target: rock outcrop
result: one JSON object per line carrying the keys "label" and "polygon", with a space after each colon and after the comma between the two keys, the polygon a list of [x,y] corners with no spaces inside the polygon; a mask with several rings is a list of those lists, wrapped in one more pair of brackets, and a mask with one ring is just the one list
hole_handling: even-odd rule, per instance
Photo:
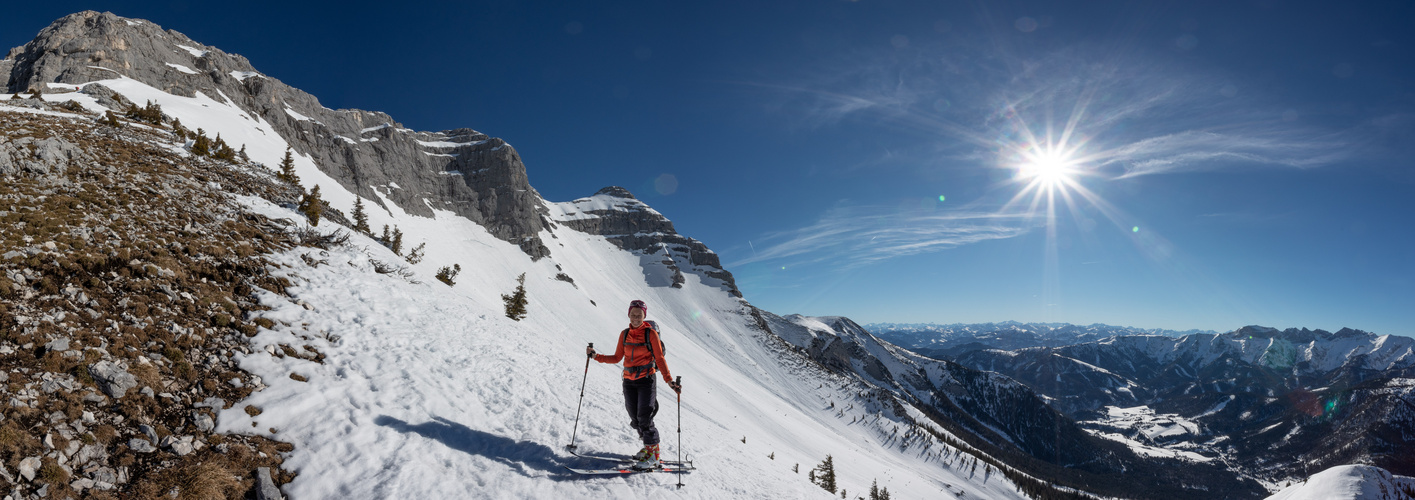
{"label": "rock outcrop", "polygon": [[684,271],[700,275],[705,283],[719,282],[721,287],[736,297],[742,297],[731,273],[721,268],[719,256],[701,242],[677,233],[671,221],[634,197],[626,188],[611,186],[602,189],[590,197],[554,205],[552,210],[554,222],[578,231],[603,236],[624,250],[636,253],[642,257],[646,275],[651,285],[681,287],[686,280]]}
{"label": "rock outcrop", "polygon": [[[190,96],[200,93],[235,106],[270,123],[296,152],[313,158],[318,167],[347,189],[381,206],[386,199],[408,213],[432,218],[433,208],[450,211],[485,226],[492,235],[517,245],[534,259],[550,255],[540,238],[545,210],[538,193],[531,187],[520,155],[506,142],[466,128],[431,133],[409,130],[384,113],[345,109],[327,109],[314,97],[257,71],[246,58],[196,42],[174,30],[166,30],[148,21],[123,18],[110,13],[87,11],[65,16],[40,32],[32,42],[11,50],[0,65],[0,81],[6,82],[6,92],[49,91],[49,83],[77,84],[126,77],[175,95]],[[101,105],[124,105],[120,100],[99,98]]]}

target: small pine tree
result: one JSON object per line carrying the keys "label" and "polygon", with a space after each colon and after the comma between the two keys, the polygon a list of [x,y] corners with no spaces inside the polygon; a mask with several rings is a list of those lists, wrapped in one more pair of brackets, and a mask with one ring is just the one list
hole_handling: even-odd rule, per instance
{"label": "small pine tree", "polygon": [[162,113],[159,105],[150,100],[141,109],[134,104],[129,104],[125,113],[130,120],[139,121],[155,125],[160,125],[162,121]]}
{"label": "small pine tree", "polygon": [[769,459],[774,460],[774,452],[773,452],[769,454]]}
{"label": "small pine tree", "polygon": [[841,487],[840,492],[841,498],[843,499],[847,498],[847,494],[845,489]]}
{"label": "small pine tree", "polygon": [[191,135],[191,131],[187,129],[181,124],[180,120],[174,118],[172,125],[172,131],[175,137],[179,139],[184,140]]}
{"label": "small pine tree", "polygon": [[218,134],[216,138],[213,142],[213,157],[221,160],[230,161],[234,161],[236,156],[235,150],[230,147]]}
{"label": "small pine tree", "polygon": [[300,185],[300,180],[294,169],[294,162],[291,149],[287,147],[285,155],[280,164],[280,171],[277,176],[278,178],[296,186]]}
{"label": "small pine tree", "polygon": [[36,99],[43,100],[42,96],[42,92],[40,88],[37,87],[32,89],[31,90],[30,98]]}
{"label": "small pine tree", "polygon": [[210,155],[211,140],[204,134],[204,129],[199,128],[196,133],[193,145],[191,149],[191,154],[198,156],[206,156]]}
{"label": "small pine tree", "polygon": [[793,473],[799,473],[799,463],[795,463],[797,464],[793,464],[793,468],[792,469]]}
{"label": "small pine tree", "polygon": [[456,277],[460,272],[461,268],[459,264],[455,264],[451,267],[441,267],[435,277],[449,286],[454,286]]}
{"label": "small pine tree", "polygon": [[412,250],[406,258],[409,263],[414,265],[418,264],[424,259],[425,249],[426,242],[420,244]]}
{"label": "small pine tree", "polygon": [[505,304],[506,316],[511,319],[518,321],[524,318],[527,313],[527,305],[526,292],[524,288],[525,273],[523,273],[517,278],[518,285],[512,295],[501,295]]}
{"label": "small pine tree", "polygon": [[112,110],[107,110],[104,119],[100,121],[101,124],[113,127],[121,127],[121,123],[113,112]]}
{"label": "small pine tree", "polygon": [[815,484],[832,493],[837,493],[836,477],[833,464],[833,456],[827,455],[826,459],[822,462],[812,471]]}
{"label": "small pine tree", "polygon": [[297,209],[306,215],[312,226],[317,226],[323,209],[322,202],[319,197],[320,195],[320,188],[317,184],[304,197]]}
{"label": "small pine tree", "polygon": [[395,226],[393,232],[393,237],[389,248],[397,255],[401,256],[403,234],[399,228]]}
{"label": "small pine tree", "polygon": [[371,234],[371,230],[368,224],[368,218],[362,202],[362,198],[356,198],[356,202],[353,213],[352,215],[355,223],[354,229],[364,234]]}
{"label": "small pine tree", "polygon": [[246,152],[246,146],[242,143],[241,149],[237,152],[237,156],[244,162],[249,162],[250,159]]}

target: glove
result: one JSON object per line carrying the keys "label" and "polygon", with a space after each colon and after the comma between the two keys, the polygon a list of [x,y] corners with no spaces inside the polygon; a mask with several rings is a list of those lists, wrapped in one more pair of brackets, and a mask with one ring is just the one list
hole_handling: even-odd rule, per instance
{"label": "glove", "polygon": [[682,389],[681,385],[675,383],[671,381],[668,382],[669,387],[675,391],[675,393],[680,393],[681,395],[681,389]]}
{"label": "glove", "polygon": [[595,356],[596,352],[593,347],[587,347],[586,350],[587,356],[588,358],[592,358]]}

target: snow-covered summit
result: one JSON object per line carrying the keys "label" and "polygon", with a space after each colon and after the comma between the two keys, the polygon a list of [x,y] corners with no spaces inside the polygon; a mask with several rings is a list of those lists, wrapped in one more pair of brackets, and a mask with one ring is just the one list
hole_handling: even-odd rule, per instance
{"label": "snow-covered summit", "polygon": [[1271,496],[1266,500],[1404,500],[1415,498],[1415,478],[1404,476],[1394,475],[1382,468],[1366,465],[1346,465],[1331,468],[1314,475],[1305,481],[1290,486]]}

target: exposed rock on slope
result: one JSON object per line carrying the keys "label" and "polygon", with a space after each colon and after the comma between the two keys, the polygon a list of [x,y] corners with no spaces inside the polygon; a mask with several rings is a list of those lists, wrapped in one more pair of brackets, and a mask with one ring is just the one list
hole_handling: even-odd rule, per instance
{"label": "exposed rock on slope", "polygon": [[[280,292],[287,283],[268,277],[262,254],[297,244],[285,230],[262,217],[240,212],[232,193],[289,201],[295,194],[294,187],[273,183],[247,166],[183,156],[169,133],[159,128],[97,126],[94,118],[40,103],[36,109],[0,105],[0,156],[18,167],[0,173],[0,383],[0,471],[19,471],[18,476],[0,473],[6,491],[49,498],[157,498],[175,490],[189,498],[239,498],[252,485],[257,467],[277,467],[291,446],[258,437],[212,434],[214,411],[232,405],[263,384],[237,366],[235,354],[249,351],[244,338],[259,328],[252,313],[262,308],[250,295],[258,287]],[[286,483],[292,476],[277,469],[275,478]]]}
{"label": "exposed rock on slope", "polygon": [[50,83],[80,84],[125,76],[174,95],[191,96],[201,93],[220,102],[228,102],[269,123],[300,154],[306,155],[350,192],[383,203],[375,191],[407,213],[432,217],[432,208],[451,211],[485,226],[494,236],[515,244],[535,259],[550,254],[539,238],[545,210],[536,191],[531,187],[519,154],[506,142],[465,128],[432,133],[407,130],[385,113],[326,109],[312,96],[257,71],[245,58],[198,43],[179,33],[142,20],[125,19],[112,14],[87,11],[66,16],[45,29],[30,43],[11,50],[0,66],[0,81],[5,81],[9,93],[35,88],[48,92]]}

